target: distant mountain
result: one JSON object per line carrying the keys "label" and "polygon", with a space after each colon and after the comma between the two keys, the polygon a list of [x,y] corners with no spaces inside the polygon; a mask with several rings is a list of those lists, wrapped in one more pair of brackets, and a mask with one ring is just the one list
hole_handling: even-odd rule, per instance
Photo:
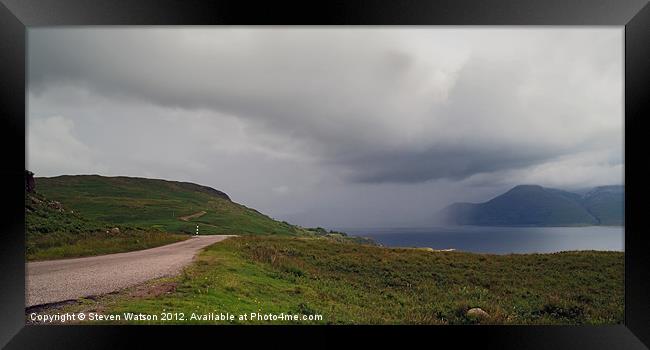
{"label": "distant mountain", "polygon": [[603,186],[601,187],[597,187],[585,194],[583,198],[583,204],[588,211],[595,217],[598,218],[601,225],[622,225],[624,222],[624,186]]}
{"label": "distant mountain", "polygon": [[483,203],[455,203],[443,209],[437,215],[441,222],[448,224],[487,226],[569,226],[592,225],[622,225],[624,221],[624,186],[603,186],[592,189],[581,195],[576,193],[534,185],[521,185],[515,187],[503,194]]}

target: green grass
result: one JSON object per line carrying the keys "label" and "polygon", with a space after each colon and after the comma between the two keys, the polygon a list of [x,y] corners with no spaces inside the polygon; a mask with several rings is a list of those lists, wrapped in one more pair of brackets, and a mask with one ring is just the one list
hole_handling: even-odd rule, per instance
{"label": "green grass", "polygon": [[97,233],[84,235],[72,238],[71,236],[54,234],[49,236],[43,236],[33,240],[29,243],[39,248],[27,253],[27,261],[49,260],[99,255],[117,253],[151,248],[176,242],[187,239],[191,236],[187,235],[180,235],[161,232],[134,231],[130,231],[125,233],[115,234]]}
{"label": "green grass", "polygon": [[[194,233],[198,223],[201,234],[248,234],[265,235],[269,234],[290,235],[308,234],[302,228],[275,220],[252,209],[231,201],[224,193],[196,184],[162,180],[126,177],[107,177],[95,175],[79,175],[77,176],[62,176],[50,178],[36,178],[36,189],[50,199],[59,201],[89,219],[119,225],[131,225],[175,233]],[[178,218],[196,213],[202,211],[206,211],[205,215],[184,222]]]}
{"label": "green grass", "polygon": [[151,248],[187,239],[188,235],[171,234],[155,229],[145,229],[131,225],[122,225],[118,226],[119,233],[110,232],[117,226],[105,222],[89,219],[72,210],[37,193],[31,193],[26,196],[26,257],[28,261],[57,259],[106,254]]}
{"label": "green grass", "polygon": [[[310,323],[346,324],[618,324],[623,322],[624,311],[623,294],[623,253],[590,251],[519,255],[491,255],[456,252],[431,252],[419,249],[384,248],[339,241],[326,237],[247,236],[228,239],[206,248],[180,277],[152,282],[138,288],[156,290],[162,283],[175,287],[163,293],[136,296],[132,289],[104,297],[96,301],[84,300],[78,305],[66,306],[56,312],[92,310],[105,314],[121,314],[125,312],[156,314],[163,312],[183,313],[187,319],[193,313],[225,313],[238,314],[259,313],[320,314],[324,319]],[[478,306],[490,314],[488,318],[479,320],[466,317],[466,310]]]}

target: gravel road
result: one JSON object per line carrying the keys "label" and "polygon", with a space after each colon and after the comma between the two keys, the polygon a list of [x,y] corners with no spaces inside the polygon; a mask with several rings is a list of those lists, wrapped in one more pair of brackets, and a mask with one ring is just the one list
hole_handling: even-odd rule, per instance
{"label": "gravel road", "polygon": [[27,263],[26,290],[26,307],[75,299],[82,297],[104,294],[138,284],[151,279],[174,275],[180,272],[184,266],[191,262],[196,253],[202,248],[230,237],[230,235],[207,235],[193,237],[184,241],[145,250],[90,257],[60,260],[33,262]]}

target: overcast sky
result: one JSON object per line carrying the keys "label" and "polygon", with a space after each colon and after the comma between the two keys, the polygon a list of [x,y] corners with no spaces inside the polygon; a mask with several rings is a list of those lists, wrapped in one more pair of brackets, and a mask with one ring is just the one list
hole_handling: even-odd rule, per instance
{"label": "overcast sky", "polygon": [[578,28],[448,27],[284,28],[280,27],[82,28],[29,28],[28,33],[28,76],[27,167],[41,177],[68,174],[126,175],[196,182],[227,192],[235,201],[295,224],[330,227],[425,226],[439,208],[457,201],[484,201],[518,184],[532,184],[569,189],[623,183],[623,27]]}

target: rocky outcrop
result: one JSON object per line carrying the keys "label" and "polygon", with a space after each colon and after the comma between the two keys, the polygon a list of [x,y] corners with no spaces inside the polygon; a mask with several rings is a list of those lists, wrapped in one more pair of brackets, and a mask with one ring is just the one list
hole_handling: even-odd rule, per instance
{"label": "rocky outcrop", "polygon": [[27,192],[32,194],[35,190],[35,184],[34,173],[30,171],[26,170],[25,171],[25,187]]}

